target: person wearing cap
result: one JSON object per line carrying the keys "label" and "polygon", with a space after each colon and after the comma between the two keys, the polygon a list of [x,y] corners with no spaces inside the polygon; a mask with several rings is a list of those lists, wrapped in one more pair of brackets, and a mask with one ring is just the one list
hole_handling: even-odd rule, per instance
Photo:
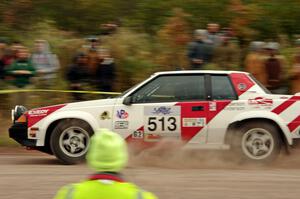
{"label": "person wearing cap", "polygon": [[99,39],[95,36],[92,36],[87,39],[89,42],[90,43],[89,46],[87,53],[88,59],[88,69],[90,77],[90,78],[92,81],[92,83],[96,83],[94,82],[95,78],[95,75],[98,63],[99,63],[99,58],[98,60],[99,55],[100,43]]}
{"label": "person wearing cap", "polygon": [[190,61],[191,69],[202,69],[206,63],[210,60],[212,53],[212,45],[207,42],[207,30],[201,29],[197,29],[194,33],[195,40],[189,44],[188,49],[188,53],[187,55]]}
{"label": "person wearing cap", "polygon": [[40,88],[45,89],[50,88],[55,84],[55,80],[60,67],[60,64],[56,54],[53,53],[50,48],[48,41],[40,39],[34,41],[34,52],[32,53],[31,60],[37,70],[37,86]]}
{"label": "person wearing cap", "polygon": [[283,73],[282,74],[284,67],[285,62],[285,58],[281,55],[279,53],[279,47],[280,47],[279,43],[275,42],[268,42],[265,47],[268,56],[266,60],[265,61],[265,65],[267,80],[267,84],[266,86],[272,93],[277,94],[283,94],[284,91],[282,86],[284,78]]}
{"label": "person wearing cap", "polygon": [[87,163],[91,169],[97,171],[87,179],[81,182],[65,186],[59,190],[54,199],[129,199],[156,199],[157,197],[151,193],[143,190],[134,184],[132,183],[126,182],[119,172],[126,166],[128,159],[127,147],[123,138],[119,135],[106,129],[101,129],[92,136],[89,150],[86,157]]}

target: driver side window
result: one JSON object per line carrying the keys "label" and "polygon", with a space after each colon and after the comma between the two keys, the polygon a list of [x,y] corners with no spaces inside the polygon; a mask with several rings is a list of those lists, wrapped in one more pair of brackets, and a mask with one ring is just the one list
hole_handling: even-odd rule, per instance
{"label": "driver side window", "polygon": [[197,101],[206,99],[205,95],[205,91],[204,76],[202,75],[167,75],[163,76],[159,76],[141,88],[132,95],[132,99],[133,103],[153,103],[165,102],[188,101]]}

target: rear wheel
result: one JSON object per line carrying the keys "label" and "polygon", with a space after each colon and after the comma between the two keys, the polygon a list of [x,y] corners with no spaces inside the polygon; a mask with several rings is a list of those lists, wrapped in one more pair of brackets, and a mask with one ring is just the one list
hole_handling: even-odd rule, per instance
{"label": "rear wheel", "polygon": [[279,154],[281,149],[282,143],[280,138],[278,129],[273,125],[269,123],[252,122],[248,122],[243,125],[235,134],[234,138],[232,141],[232,145],[234,153],[240,157],[242,161],[260,163],[266,164],[271,162],[276,159]]}
{"label": "rear wheel", "polygon": [[90,138],[93,133],[93,131],[89,124],[83,121],[74,119],[67,119],[69,120],[64,120],[59,123],[55,128],[52,133],[50,139],[50,144],[53,154],[61,161],[66,164],[75,164],[84,161],[90,142]]}

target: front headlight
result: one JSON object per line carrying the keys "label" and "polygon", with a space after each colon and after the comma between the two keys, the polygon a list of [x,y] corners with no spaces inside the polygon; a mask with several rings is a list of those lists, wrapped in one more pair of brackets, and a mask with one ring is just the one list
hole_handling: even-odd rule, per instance
{"label": "front headlight", "polygon": [[12,111],[11,113],[12,121],[14,122],[20,118],[27,110],[24,106],[17,105]]}

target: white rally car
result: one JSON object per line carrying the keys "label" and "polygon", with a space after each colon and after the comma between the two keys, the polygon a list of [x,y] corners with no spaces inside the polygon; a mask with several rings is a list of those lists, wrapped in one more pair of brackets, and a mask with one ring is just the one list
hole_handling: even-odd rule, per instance
{"label": "white rally car", "polygon": [[9,130],[10,137],[14,139],[23,145],[53,154],[59,159],[68,164],[73,164],[83,160],[88,148],[91,135],[99,128],[108,128],[118,133],[128,142],[140,143],[142,145],[150,145],[158,141],[162,138],[173,138],[184,142],[186,147],[208,149],[229,149],[238,157],[248,161],[261,162],[268,162],[276,158],[282,147],[292,145],[294,139],[300,138],[300,95],[272,95],[248,73],[232,71],[173,71],[156,73],[146,80],[115,98],[64,104],[34,109],[27,111],[23,106],[16,106],[13,112],[13,124]]}

